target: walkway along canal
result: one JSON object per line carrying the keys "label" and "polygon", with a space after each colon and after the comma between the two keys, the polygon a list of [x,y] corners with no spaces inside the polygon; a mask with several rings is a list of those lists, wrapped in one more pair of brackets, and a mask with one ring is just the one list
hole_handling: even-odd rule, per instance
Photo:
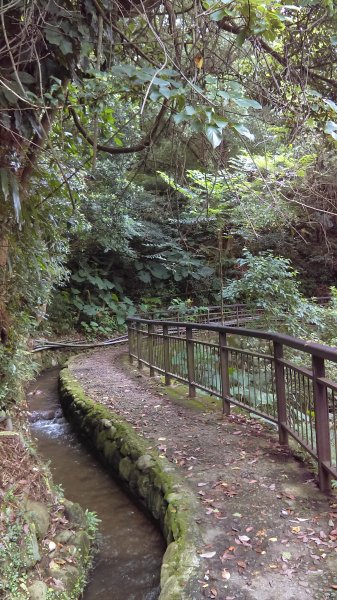
{"label": "walkway along canal", "polygon": [[[161,454],[160,460],[182,477],[187,493],[195,497],[190,522],[198,527],[199,535],[195,544],[199,565],[179,594],[166,595],[164,600],[202,600],[206,598],[222,600],[337,600],[337,497],[324,495],[317,488],[313,474],[303,462],[295,461],[291,451],[279,445],[276,429],[241,414],[222,416],[218,399],[203,395],[191,400],[186,387],[172,380],[171,386],[164,386],[159,377],[148,377],[148,370],[129,365],[125,348],[100,348],[71,360],[69,371],[71,376],[105,415],[109,410],[113,421],[117,415],[145,441],[145,445]],[[177,502],[175,515],[186,514]]]}
{"label": "walkway along canal", "polygon": [[137,359],[139,369],[144,365],[149,367],[151,377],[157,372],[165,376],[165,384],[169,386],[172,378],[188,384],[190,398],[195,398],[197,388],[222,400],[223,413],[229,415],[233,404],[278,426],[280,445],[288,446],[290,436],[298,443],[317,461],[319,486],[322,491],[329,491],[331,484],[331,476],[337,479],[337,349],[277,333],[207,324],[152,320],[147,320],[133,317],[128,319],[129,355],[131,360]]}
{"label": "walkway along canal", "polygon": [[84,600],[155,600],[159,594],[159,580],[162,557],[165,549],[164,542],[157,527],[130,499],[110,476],[79,442],[62,415],[58,399],[57,385],[59,369],[55,368],[44,372],[30,388],[28,394],[29,405],[32,413],[32,433],[37,439],[38,449],[43,458],[49,462],[55,484],[61,484],[68,499],[80,503],[84,509],[95,511],[101,521],[99,550],[90,581],[83,596]]}

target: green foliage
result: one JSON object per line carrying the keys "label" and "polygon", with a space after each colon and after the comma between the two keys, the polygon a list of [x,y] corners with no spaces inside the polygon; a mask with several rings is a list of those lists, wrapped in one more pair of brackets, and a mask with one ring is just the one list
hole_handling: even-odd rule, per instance
{"label": "green foliage", "polygon": [[172,177],[159,171],[162,178],[177,192],[187,200],[183,217],[196,218],[203,216],[211,220],[218,227],[224,228],[231,235],[239,235],[248,240],[255,237],[263,230],[279,230],[287,225],[292,218],[296,222],[298,210],[296,204],[291,204],[291,182],[295,187],[306,174],[315,160],[315,154],[304,154],[286,148],[284,153],[276,152],[267,152],[261,155],[244,152],[240,155],[228,160],[228,167],[215,174],[192,170],[186,172],[187,185],[180,184]]}
{"label": "green foliage", "polygon": [[25,538],[29,530],[29,526],[23,514],[13,493],[9,491],[2,498],[0,509],[0,530],[1,534],[0,549],[0,592],[6,597],[15,600],[22,600],[28,597],[26,584],[27,580],[25,556],[22,550],[22,539]]}
{"label": "green foliage", "polygon": [[97,515],[94,511],[89,511],[87,508],[85,511],[85,516],[87,523],[87,528],[86,530],[90,538],[93,540],[95,539],[97,534],[98,528],[101,522],[101,518],[100,520]]}
{"label": "green foliage", "polygon": [[[178,71],[171,69],[158,69],[121,64],[114,67],[111,72],[119,77],[119,93],[123,95],[126,91],[143,89],[146,84],[151,91],[149,97],[152,102],[157,103],[160,98],[172,101],[175,112],[173,119],[176,125],[187,124],[192,133],[203,133],[213,148],[217,148],[223,141],[223,132],[227,127],[253,142],[254,136],[244,123],[247,112],[240,109],[255,109],[259,110],[263,107],[258,101],[244,97],[244,92],[241,86],[236,82],[227,82],[225,89],[219,89],[216,78],[210,76],[206,78],[203,88],[196,84],[188,81],[184,84],[181,79],[181,75]],[[243,123],[237,120],[241,116]],[[236,110],[232,111],[234,105]]]}
{"label": "green foliage", "polygon": [[132,301],[126,296],[119,297],[113,290],[117,286],[106,277],[105,270],[94,264],[90,264],[83,261],[80,265],[80,269],[71,276],[71,280],[77,287],[70,287],[70,299],[71,303],[78,311],[78,321],[87,333],[93,333],[103,335],[108,335],[123,327],[127,317],[135,313],[135,308]]}
{"label": "green foliage", "polygon": [[283,257],[277,257],[268,252],[263,252],[256,256],[245,250],[242,258],[237,260],[236,264],[241,278],[227,282],[223,292],[224,299],[230,302],[242,301],[255,308],[263,309],[263,321],[266,327],[285,331],[291,334],[308,338],[316,339],[324,329],[323,309],[312,302],[304,298],[300,291],[297,279],[297,273],[291,266],[290,260]]}

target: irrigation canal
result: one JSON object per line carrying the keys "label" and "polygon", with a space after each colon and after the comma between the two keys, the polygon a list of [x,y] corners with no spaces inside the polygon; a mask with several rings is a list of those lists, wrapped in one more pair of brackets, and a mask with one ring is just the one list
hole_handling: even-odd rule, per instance
{"label": "irrigation canal", "polygon": [[57,385],[59,370],[55,368],[44,372],[30,387],[28,394],[29,407],[32,414],[32,434],[37,440],[38,449],[44,460],[49,461],[55,484],[61,484],[68,499],[80,503],[83,508],[96,512],[100,520],[99,549],[91,577],[82,600],[117,600],[121,598],[125,600],[156,600],[159,595],[159,582],[161,562],[165,547],[161,534],[154,523],[140,510],[101,466],[96,459],[92,457],[80,443],[63,417],[59,403]]}

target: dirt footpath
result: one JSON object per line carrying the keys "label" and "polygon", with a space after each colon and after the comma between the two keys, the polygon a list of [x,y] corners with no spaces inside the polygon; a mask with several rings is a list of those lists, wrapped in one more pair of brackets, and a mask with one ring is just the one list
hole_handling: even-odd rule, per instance
{"label": "dirt footpath", "polygon": [[206,405],[187,400],[186,388],[178,384],[166,389],[159,378],[149,378],[147,370],[141,371],[129,365],[125,351],[118,347],[97,350],[88,355],[78,357],[72,364],[71,370],[91,398],[111,408],[131,424],[138,433],[149,440],[149,448],[155,448],[176,465],[199,500],[199,511],[195,518],[200,527],[204,544],[198,549],[204,566],[200,576],[200,594],[191,600],[210,598],[221,600],[272,600],[337,599],[337,496],[324,496],[318,489],[313,474],[308,467],[278,445],[275,430],[239,413],[223,419],[219,403],[200,396],[199,400]]}

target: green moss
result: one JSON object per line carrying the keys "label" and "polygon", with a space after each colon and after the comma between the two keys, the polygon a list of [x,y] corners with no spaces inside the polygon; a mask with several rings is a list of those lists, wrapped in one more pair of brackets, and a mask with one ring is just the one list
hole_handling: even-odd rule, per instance
{"label": "green moss", "polygon": [[[167,459],[153,450],[149,453],[148,442],[138,436],[130,425],[124,421],[110,409],[94,402],[85,394],[68,367],[61,372],[60,381],[61,401],[69,420],[74,423],[80,434],[84,434],[88,443],[98,451],[103,460],[129,487],[130,491],[140,499],[159,522],[170,549],[165,554],[162,573],[163,575],[161,600],[170,599],[188,600],[189,596],[185,590],[186,582],[197,578],[199,563],[196,549],[201,544],[199,531],[193,518],[197,510],[196,500],[172,465]],[[170,544],[173,540],[175,545]]]}
{"label": "green moss", "polygon": [[125,458],[122,458],[119,464],[119,473],[122,478],[123,479],[127,481],[130,479],[130,475],[133,469],[133,464],[131,460],[127,457],[123,457]]}
{"label": "green moss", "polygon": [[[203,391],[197,390],[197,398],[190,398],[188,386],[173,379],[173,384],[169,386],[164,386],[164,377],[160,377],[160,383],[158,385],[160,391],[170,398],[173,402],[179,406],[191,409],[192,410],[200,412],[218,412],[221,404],[221,400],[214,396]],[[123,365],[130,369],[130,364],[127,356],[123,360]]]}

